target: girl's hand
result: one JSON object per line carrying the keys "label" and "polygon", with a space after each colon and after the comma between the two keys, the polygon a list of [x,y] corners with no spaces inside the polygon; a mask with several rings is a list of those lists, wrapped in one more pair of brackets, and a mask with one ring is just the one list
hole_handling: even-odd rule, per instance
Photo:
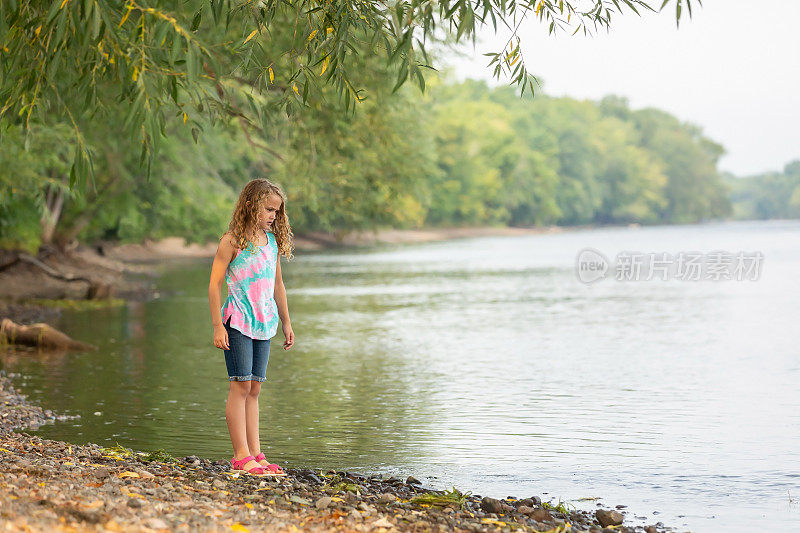
{"label": "girl's hand", "polygon": [[284,350],[289,350],[293,346],[294,342],[294,334],[292,329],[291,324],[282,324],[282,330],[286,340],[283,344]]}
{"label": "girl's hand", "polygon": [[226,350],[229,350],[229,343],[227,331],[223,325],[214,325],[214,345],[218,348]]}

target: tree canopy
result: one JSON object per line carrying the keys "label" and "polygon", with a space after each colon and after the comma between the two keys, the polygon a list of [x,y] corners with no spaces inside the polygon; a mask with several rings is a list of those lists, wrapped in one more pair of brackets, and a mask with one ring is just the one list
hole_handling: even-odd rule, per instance
{"label": "tree canopy", "polygon": [[[30,147],[33,121],[43,124],[66,121],[74,137],[69,168],[69,188],[88,179],[95,188],[95,160],[85,135],[91,121],[113,121],[140,142],[140,159],[149,180],[153,161],[172,124],[184,124],[196,141],[205,126],[221,117],[235,117],[258,135],[268,131],[277,109],[289,116],[304,108],[317,106],[328,96],[323,87],[332,86],[347,111],[368,97],[353,68],[363,54],[384,56],[396,80],[393,90],[412,79],[424,90],[426,69],[433,69],[427,50],[441,43],[473,38],[480,25],[507,26],[512,33],[503,50],[487,54],[496,77],[506,76],[524,92],[526,85],[533,92],[535,80],[521,51],[517,31],[527,15],[547,25],[550,31],[591,31],[610,27],[613,17],[625,12],[656,11],[673,4],[677,23],[699,0],[664,0],[658,8],[642,0],[484,0],[402,1],[304,0],[190,0],[179,2],[136,0],[59,0],[52,2],[15,0],[0,2],[0,119],[22,126],[24,147]],[[12,183],[0,181],[0,203],[7,201]],[[113,110],[121,105],[127,110],[120,118]]]}
{"label": "tree canopy", "polygon": [[15,173],[27,187],[4,206],[0,205],[0,246],[35,250],[43,243],[67,244],[103,240],[138,242],[145,238],[181,236],[198,243],[216,240],[224,231],[238,190],[252,177],[267,175],[286,189],[293,228],[299,233],[318,231],[337,233],[377,227],[414,228],[440,226],[655,223],[694,222],[730,216],[729,190],[715,168],[722,149],[695,126],[657,109],[632,110],[625,99],[611,96],[597,102],[541,95],[520,99],[512,87],[491,88],[484,82],[469,80],[456,84],[432,75],[424,95],[409,85],[393,93],[394,80],[383,73],[384,64],[366,59],[357,70],[374,97],[361,103],[358,114],[341,114],[333,101],[292,117],[278,116],[262,140],[251,142],[235,121],[221,122],[194,141],[182,124],[171,124],[153,168],[157,179],[148,181],[138,166],[137,140],[97,122],[85,135],[97,158],[97,189],[80,194],[63,183],[71,139],[68,125],[38,126],[29,152],[21,148],[22,126],[8,126],[9,143],[0,146],[0,170]]}

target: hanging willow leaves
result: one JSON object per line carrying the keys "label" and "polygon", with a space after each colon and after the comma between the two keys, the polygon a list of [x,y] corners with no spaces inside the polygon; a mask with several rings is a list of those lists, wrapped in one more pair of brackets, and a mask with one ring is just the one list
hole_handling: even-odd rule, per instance
{"label": "hanging willow leaves", "polygon": [[[528,0],[521,3],[498,0],[440,0],[400,0],[388,8],[382,2],[351,2],[344,0],[287,2],[280,0],[188,0],[183,2],[120,0],[98,2],[21,0],[0,3],[0,117],[27,128],[31,120],[55,115],[69,122],[79,145],[87,118],[117,102],[128,102],[131,108],[124,122],[128,132],[140,139],[148,173],[168,116],[186,120],[186,127],[201,131],[202,115],[184,113],[187,105],[205,111],[211,123],[223,116],[236,116],[259,128],[276,109],[290,114],[321,99],[319,80],[334,85],[346,111],[368,97],[350,73],[358,52],[357,43],[370,43],[370,50],[383,51],[390,62],[397,65],[397,88],[412,78],[425,90],[424,69],[431,68],[424,43],[437,42],[436,29],[443,29],[458,41],[475,38],[477,24],[500,23],[513,30],[508,43],[497,55],[507,56],[521,21],[530,12],[552,32],[569,29],[586,33],[610,26],[612,14],[660,10],[675,2],[677,20],[699,0],[665,0],[657,10],[644,0]],[[499,60],[493,71],[496,78],[505,75],[523,91],[534,84],[521,50],[511,64]],[[293,20],[298,36],[275,54],[266,52],[261,44],[286,20]],[[89,148],[75,152],[70,172],[72,185],[94,175]],[[274,98],[260,100],[258,114],[236,104],[251,92],[269,91]],[[304,75],[302,93],[295,83],[300,72]],[[308,69],[324,60],[321,70]]]}

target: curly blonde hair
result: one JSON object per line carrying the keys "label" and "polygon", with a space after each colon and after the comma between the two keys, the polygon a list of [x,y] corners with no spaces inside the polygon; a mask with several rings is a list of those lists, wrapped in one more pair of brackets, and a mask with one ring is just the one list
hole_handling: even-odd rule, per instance
{"label": "curly blonde hair", "polygon": [[293,259],[293,235],[286,210],[286,195],[280,187],[265,178],[258,178],[250,181],[243,188],[233,212],[228,230],[233,237],[236,247],[240,250],[254,244],[257,233],[257,224],[258,208],[267,197],[274,194],[280,197],[282,201],[272,225],[272,232],[275,237],[279,254],[289,259]]}

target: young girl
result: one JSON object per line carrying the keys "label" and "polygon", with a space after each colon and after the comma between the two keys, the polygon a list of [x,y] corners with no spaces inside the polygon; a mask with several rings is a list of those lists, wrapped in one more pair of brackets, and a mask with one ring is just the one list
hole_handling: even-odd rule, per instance
{"label": "young girl", "polygon": [[[276,334],[279,317],[285,339],[284,350],[293,347],[294,335],[290,322],[286,293],[281,273],[280,255],[292,259],[292,234],[285,206],[286,196],[279,187],[266,179],[254,179],[245,185],[235,206],[228,230],[222,237],[212,265],[209,288],[209,298],[212,320],[214,345],[224,351],[229,381],[229,390],[226,407],[226,418],[234,453],[231,463],[234,469],[257,475],[285,475],[281,467],[268,461],[260,450],[258,397],[266,374],[271,338]],[[229,297],[220,305],[223,278],[227,283]]]}

